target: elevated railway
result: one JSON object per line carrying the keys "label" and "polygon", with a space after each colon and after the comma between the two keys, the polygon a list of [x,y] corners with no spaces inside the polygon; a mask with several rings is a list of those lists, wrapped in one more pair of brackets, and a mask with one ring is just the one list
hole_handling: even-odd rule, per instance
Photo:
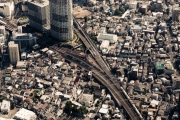
{"label": "elevated railway", "polygon": [[107,88],[110,92],[116,101],[119,106],[121,106],[122,105],[128,114],[131,118],[133,120],[140,120],[144,119],[142,118],[134,104],[124,90],[117,81],[115,83],[115,81],[113,82],[109,80],[109,76],[103,73],[105,72],[101,70],[96,67],[92,64],[86,61],[85,57],[84,57],[77,55],[71,53],[74,53],[69,51],[71,50],[65,50],[64,48],[60,48],[57,46],[53,46],[49,48],[61,55],[67,60],[71,62],[73,62],[79,65],[79,66],[88,70],[91,70],[93,72],[93,76],[98,80],[105,86],[107,87]]}
{"label": "elevated railway", "polygon": [[[80,25],[76,19],[74,18],[73,17],[74,21],[74,30],[76,34],[77,34],[91,54],[99,65],[103,71],[98,71],[94,68],[93,67],[92,71],[94,75],[99,81],[107,87],[115,99],[117,103],[122,105],[132,120],[143,120],[142,116],[141,115],[137,109],[132,101],[118,82],[118,80],[112,75],[110,71],[110,67],[108,65],[104,60],[101,55],[98,51],[95,45],[89,37],[80,26]],[[82,62],[83,61],[79,60],[80,61]],[[83,65],[82,64],[78,64],[81,65]]]}
{"label": "elevated railway", "polygon": [[0,18],[0,24],[5,26],[5,30],[6,29],[10,31],[18,30],[17,29],[17,25],[14,23],[10,22],[10,20],[6,18]]}

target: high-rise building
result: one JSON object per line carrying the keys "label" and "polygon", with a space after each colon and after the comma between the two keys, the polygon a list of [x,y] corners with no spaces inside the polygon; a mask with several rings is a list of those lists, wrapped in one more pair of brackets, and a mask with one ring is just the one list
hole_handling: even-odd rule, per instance
{"label": "high-rise building", "polygon": [[50,20],[49,5],[49,1],[47,0],[31,0],[33,1],[29,2],[28,7],[28,12],[30,25],[34,28],[40,31],[44,31],[44,29],[47,29],[45,28],[50,26]]}
{"label": "high-rise building", "polygon": [[60,40],[64,41],[69,40],[73,38],[73,25],[72,8],[72,0],[50,0],[50,20],[51,32],[51,36],[52,36],[57,39]]}
{"label": "high-rise building", "polygon": [[14,41],[10,41],[8,44],[9,52],[10,60],[11,64],[15,64],[20,60],[19,55],[19,51],[18,44],[15,44]]}
{"label": "high-rise building", "polygon": [[11,19],[12,16],[14,11],[14,2],[11,0],[9,1],[5,0],[1,0],[0,3],[0,15],[1,15],[10,19]]}
{"label": "high-rise building", "polygon": [[180,19],[180,8],[179,7],[175,7],[174,9],[173,7],[172,16],[172,20],[175,21],[179,21]]}

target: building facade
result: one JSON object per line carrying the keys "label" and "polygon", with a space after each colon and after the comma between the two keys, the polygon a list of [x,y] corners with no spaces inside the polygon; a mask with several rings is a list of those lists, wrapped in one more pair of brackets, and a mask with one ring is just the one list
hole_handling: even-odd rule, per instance
{"label": "building facade", "polygon": [[36,44],[36,38],[31,35],[33,34],[29,33],[13,33],[12,35],[12,39],[15,43],[19,45],[19,48],[20,52],[26,52],[24,51],[31,49],[29,48],[33,48],[31,47]]}
{"label": "building facade", "polygon": [[53,36],[55,38],[59,40],[64,41],[68,40],[73,39],[73,25],[72,8],[72,0],[51,0],[50,3],[50,20],[51,32],[51,36]]}
{"label": "building facade", "polygon": [[172,20],[175,21],[179,21],[180,19],[180,8],[179,7],[175,7],[174,9],[173,7],[172,16]]}
{"label": "building facade", "polygon": [[0,34],[5,35],[5,26],[0,26]]}
{"label": "building facade", "polygon": [[12,1],[6,2],[5,0],[1,0],[3,1],[0,1],[0,15],[1,15],[10,19],[11,19],[12,15],[14,11],[14,2]]}
{"label": "building facade", "polygon": [[44,31],[45,27],[49,27],[50,25],[50,20],[49,5],[49,1],[47,0],[35,0],[28,3],[28,10],[29,22],[32,27],[40,31]]}
{"label": "building facade", "polygon": [[9,52],[10,60],[11,64],[15,64],[20,60],[19,55],[19,51],[18,44],[15,44],[14,41],[10,41],[8,44]]}

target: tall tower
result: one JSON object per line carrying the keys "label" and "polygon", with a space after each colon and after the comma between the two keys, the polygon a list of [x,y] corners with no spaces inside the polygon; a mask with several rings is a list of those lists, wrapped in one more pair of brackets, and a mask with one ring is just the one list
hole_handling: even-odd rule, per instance
{"label": "tall tower", "polygon": [[73,38],[73,25],[72,8],[72,0],[50,0],[50,20],[51,32],[51,36],[52,36],[57,39],[61,41],[64,41],[69,40]]}
{"label": "tall tower", "polygon": [[19,60],[20,59],[19,56],[19,51],[18,44],[15,44],[14,41],[10,41],[8,44],[9,52],[10,60],[11,64],[16,64]]}
{"label": "tall tower", "polygon": [[44,31],[45,27],[51,26],[50,25],[50,21],[49,6],[49,1],[47,0],[34,0],[28,3],[28,11],[30,26],[31,26],[36,29],[40,31]]}

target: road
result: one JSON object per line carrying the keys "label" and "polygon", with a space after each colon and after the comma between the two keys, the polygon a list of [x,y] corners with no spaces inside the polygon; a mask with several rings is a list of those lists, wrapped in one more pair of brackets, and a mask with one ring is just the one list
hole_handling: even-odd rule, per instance
{"label": "road", "polygon": [[[92,70],[93,74],[94,72],[94,77],[95,77],[103,84],[107,87],[113,96],[116,100],[119,105],[122,104],[122,105],[132,120],[141,120],[143,119],[141,115],[137,109],[134,105],[129,97],[126,93],[121,87],[117,79],[111,74],[110,69],[110,68],[106,62],[102,57],[95,45],[89,37],[84,31],[81,27],[78,22],[74,17],[74,29],[76,34],[77,34],[84,44],[96,61],[103,71],[98,71],[95,69]],[[79,65],[83,65],[81,60],[78,61],[82,64]],[[85,68],[88,67],[88,64],[86,67],[84,66]],[[66,57],[68,60],[67,56]]]}
{"label": "road", "polygon": [[99,70],[97,67],[90,63],[84,58],[86,57],[82,58],[82,57],[80,58],[78,54],[77,56],[73,54],[70,54],[74,52],[70,52],[70,50],[65,51],[65,49],[61,48],[60,48],[57,46],[52,46],[48,49],[50,49],[61,55],[67,60],[71,62],[75,63],[79,66],[85,69],[93,72],[93,76],[103,84],[110,92],[116,101],[119,106],[121,106],[122,105],[128,114],[131,118],[133,120],[142,120],[142,118],[139,112],[137,112],[137,110],[135,106],[132,102],[129,97],[123,90],[118,81],[112,83],[109,79],[109,78],[105,73],[104,75],[104,71]]}

